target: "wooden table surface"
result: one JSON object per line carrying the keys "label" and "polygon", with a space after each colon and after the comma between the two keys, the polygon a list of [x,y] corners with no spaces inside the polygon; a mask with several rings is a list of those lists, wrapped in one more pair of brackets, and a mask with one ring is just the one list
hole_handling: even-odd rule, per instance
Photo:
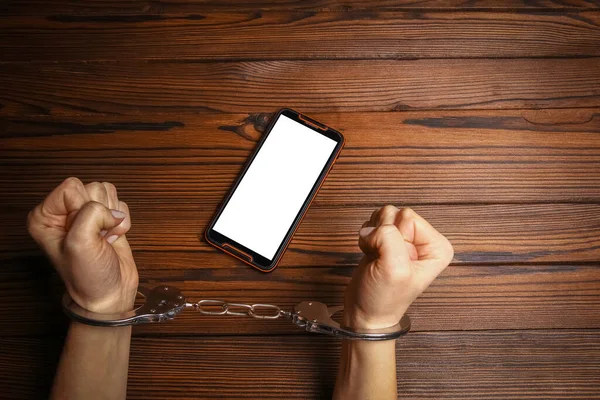
{"label": "wooden table surface", "polygon": [[[413,331],[398,341],[398,386],[403,399],[600,399],[600,2],[596,0],[473,0],[261,0],[123,1],[19,0],[0,5],[0,221],[0,398],[43,399],[49,389],[67,324],[58,304],[62,288],[52,269],[25,231],[26,213],[67,176],[114,182],[131,209],[134,223],[129,236],[143,284],[164,283],[180,287],[191,299],[220,298],[235,301],[273,303],[288,307],[308,298],[338,305],[360,253],[356,243],[358,228],[374,209],[388,203],[413,207],[450,239],[457,253],[452,264],[410,309]],[[332,393],[340,342],[332,338],[306,334],[285,321],[266,322],[234,317],[202,317],[190,311],[169,323],[134,328],[128,397],[132,399],[326,399]],[[209,246],[201,236],[207,224],[276,109],[292,107],[342,131],[348,142],[275,272],[264,275]]]}

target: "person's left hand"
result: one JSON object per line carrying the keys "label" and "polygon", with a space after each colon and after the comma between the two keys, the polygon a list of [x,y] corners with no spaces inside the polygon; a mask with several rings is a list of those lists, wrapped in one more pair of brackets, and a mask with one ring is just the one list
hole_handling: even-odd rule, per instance
{"label": "person's left hand", "polygon": [[67,290],[74,301],[82,307],[90,311],[100,313],[115,313],[132,309],[136,297],[138,282],[138,274],[131,250],[125,235],[130,230],[131,220],[127,204],[118,199],[116,188],[112,184],[95,182],[85,185],[77,178],[68,178],[48,195],[45,200],[30,213],[28,219],[28,228],[31,235],[46,253],[66,285]]}

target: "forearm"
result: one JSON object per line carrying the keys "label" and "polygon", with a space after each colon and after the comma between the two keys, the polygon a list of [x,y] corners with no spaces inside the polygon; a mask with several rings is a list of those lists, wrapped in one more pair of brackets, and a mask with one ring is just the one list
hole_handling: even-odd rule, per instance
{"label": "forearm", "polygon": [[131,327],[96,327],[72,322],[68,333],[59,364],[52,391],[51,399],[84,399],[126,399],[126,394],[131,334]]}
{"label": "forearm", "polygon": [[370,342],[345,340],[342,346],[342,351],[333,400],[380,400],[397,399],[397,385],[396,368],[395,341]]}

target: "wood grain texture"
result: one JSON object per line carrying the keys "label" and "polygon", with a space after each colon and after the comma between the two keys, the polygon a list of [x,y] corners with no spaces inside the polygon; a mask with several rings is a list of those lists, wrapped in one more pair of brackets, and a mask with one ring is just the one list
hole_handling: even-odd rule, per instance
{"label": "wood grain texture", "polygon": [[[597,331],[579,331],[567,330],[551,333],[544,331],[510,332],[484,332],[412,333],[400,339],[397,346],[398,388],[402,398],[417,399],[567,399],[599,399],[600,369],[596,356],[600,343]],[[329,398],[333,389],[340,344],[338,340],[308,335],[279,337],[165,338],[134,338],[132,345],[129,381],[128,399],[212,399],[216,397],[227,399],[255,398],[268,399],[292,398],[303,399]],[[0,345],[15,349],[12,354],[0,353],[0,376],[3,382],[10,382],[3,392],[4,398],[44,398],[51,376],[51,366],[62,343],[57,339],[27,339],[0,339]]]}
{"label": "wood grain texture", "polygon": [[[387,203],[412,206],[452,240],[457,252],[453,263],[409,309],[414,331],[398,342],[399,390],[404,399],[600,399],[600,2],[596,0],[397,0],[263,0],[119,1],[26,0],[2,2],[0,12],[0,303],[0,398],[33,399],[46,398],[68,321],[59,308],[63,285],[25,231],[26,212],[66,176],[113,181],[133,212],[133,228],[129,234],[143,285],[165,283],[180,287],[190,300],[213,298],[252,303],[274,303],[286,308],[310,299],[337,305],[361,255],[356,245],[357,229],[373,209]],[[189,311],[169,323],[134,328],[128,399],[178,398],[297,399],[330,398],[340,343],[325,337],[305,334],[289,322],[230,317],[208,317]],[[202,238],[204,228],[263,132],[274,110],[289,105],[344,132],[348,143],[275,273],[262,274],[206,245]]]}
{"label": "wood grain texture", "polygon": [[[409,398],[429,399],[502,398],[534,399],[539,398],[600,398],[598,391],[600,367],[594,354],[600,344],[597,333],[592,331],[548,335],[544,332],[498,333],[461,333],[410,335],[400,340],[397,351],[399,392]],[[268,398],[326,398],[331,395],[337,365],[339,342],[332,339],[304,337],[299,339],[281,338],[276,340],[259,338],[236,341],[236,348],[231,348],[232,340],[224,339],[205,341],[194,339],[175,340],[166,346],[170,355],[178,355],[194,368],[184,368],[179,379],[180,385],[175,393],[183,398],[212,397],[212,388],[219,387],[220,395],[227,398],[253,397]],[[154,381],[160,381],[165,369],[176,369],[178,365],[177,357],[161,357],[165,350],[156,347],[158,340],[142,339],[134,341],[129,393],[131,398],[162,398],[166,390],[175,391],[170,384],[160,385],[158,394],[146,391],[147,373],[136,374],[137,366],[141,365]],[[257,363],[262,365],[260,382],[246,373]],[[292,381],[292,385],[280,386],[283,381]]]}
{"label": "wood grain texture", "polygon": [[[507,205],[450,205],[416,206],[412,208],[429,221],[452,242],[455,250],[455,262],[476,264],[485,263],[564,262],[592,262],[600,260],[600,204],[553,204],[527,205],[511,204]],[[128,236],[133,249],[163,252],[190,251],[198,253],[198,263],[218,267],[214,261],[215,251],[203,238],[204,230],[214,214],[217,204],[209,202],[194,202],[171,204],[158,200],[151,207],[145,202],[141,204],[130,200],[129,204],[134,224]],[[282,266],[333,266],[356,265],[361,257],[357,246],[358,230],[376,208],[348,206],[337,208],[313,206],[306,215],[282,261]],[[0,236],[0,257],[29,254],[37,248],[27,234],[24,225],[29,208],[13,208],[0,212],[0,217],[6,229]],[[223,257],[220,262],[230,263]],[[196,264],[186,268],[197,268]]]}
{"label": "wood grain texture", "polygon": [[490,109],[600,107],[600,58],[579,59],[514,59],[393,61],[389,60],[289,61],[224,63],[150,63],[146,62],[28,65],[1,65],[0,85],[4,88],[1,98],[0,117],[30,114],[72,115],[91,114],[141,114],[212,111],[229,112],[273,112],[285,105],[305,112],[394,111],[420,109]]}
{"label": "wood grain texture", "polygon": [[119,1],[111,0],[96,0],[83,2],[70,0],[15,0],[4,2],[0,8],[0,15],[105,15],[152,16],[170,14],[192,14],[219,11],[263,11],[272,10],[295,11],[335,11],[376,10],[427,10],[431,9],[452,11],[461,10],[507,10],[511,11],[530,10],[546,11],[557,10],[563,11],[589,9],[600,9],[600,3],[596,0],[506,0],[502,1],[490,0],[317,0],[286,0],[282,1],[254,0],[228,0],[224,1],[206,0],[192,0],[183,2],[176,0],[160,0],[162,1],[140,0]]}
{"label": "wood grain texture", "polygon": [[0,62],[26,62],[130,60],[210,60],[233,61],[243,60],[362,59],[464,58],[600,56],[600,11],[563,14],[516,13],[365,12],[285,12],[211,13],[204,15],[166,16],[145,21],[127,16],[112,16],[109,24],[105,16],[72,15],[16,19],[7,16],[0,23]]}
{"label": "wood grain texture", "polygon": [[[408,312],[412,320],[412,331],[470,331],[520,329],[600,329],[600,315],[597,311],[600,306],[600,263],[585,264],[495,265],[451,265],[411,307]],[[159,284],[167,284],[180,288],[188,299],[196,301],[204,298],[253,303],[270,303],[289,309],[302,301],[313,300],[335,305],[343,304],[343,293],[355,266],[282,265],[272,274],[261,274],[229,257],[214,254],[210,262],[202,261],[198,253],[178,251],[168,253],[152,251],[134,251],[143,284],[149,288]],[[67,321],[60,308],[60,299],[64,290],[45,259],[39,255],[2,261],[0,301],[7,306],[0,308],[3,336],[35,335],[65,332]],[[189,309],[169,323],[135,326],[134,335],[181,335],[299,334],[299,329],[287,321],[261,321],[248,318],[202,316]]]}
{"label": "wood grain texture", "polygon": [[[347,144],[315,201],[315,206],[366,206],[374,208],[387,203],[408,205],[457,203],[600,202],[600,112],[597,108],[576,110],[534,110],[373,113],[316,113],[314,117],[342,131],[346,138]],[[198,115],[180,114],[128,116],[6,118],[0,126],[0,155],[4,175],[0,177],[1,188],[7,213],[19,204],[21,213],[33,206],[50,190],[68,176],[75,175],[86,181],[109,180],[118,186],[121,194],[135,209],[156,204],[175,205],[212,212],[222,200],[254,146],[271,116],[264,114],[246,114],[228,115],[203,113]]]}
{"label": "wood grain texture", "polygon": [[45,338],[41,339],[21,338],[7,338],[0,335],[0,383],[2,390],[2,398],[8,400],[39,399],[48,398],[54,373],[62,346],[62,338]]}

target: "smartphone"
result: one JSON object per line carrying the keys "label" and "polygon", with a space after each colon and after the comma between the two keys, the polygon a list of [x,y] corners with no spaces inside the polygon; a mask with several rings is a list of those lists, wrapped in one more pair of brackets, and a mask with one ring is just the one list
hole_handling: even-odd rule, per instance
{"label": "smartphone", "polygon": [[206,240],[214,246],[263,272],[272,271],[280,260],[295,231],[344,145],[342,134],[308,117],[290,109],[283,109],[275,115],[237,180],[205,232]]}

